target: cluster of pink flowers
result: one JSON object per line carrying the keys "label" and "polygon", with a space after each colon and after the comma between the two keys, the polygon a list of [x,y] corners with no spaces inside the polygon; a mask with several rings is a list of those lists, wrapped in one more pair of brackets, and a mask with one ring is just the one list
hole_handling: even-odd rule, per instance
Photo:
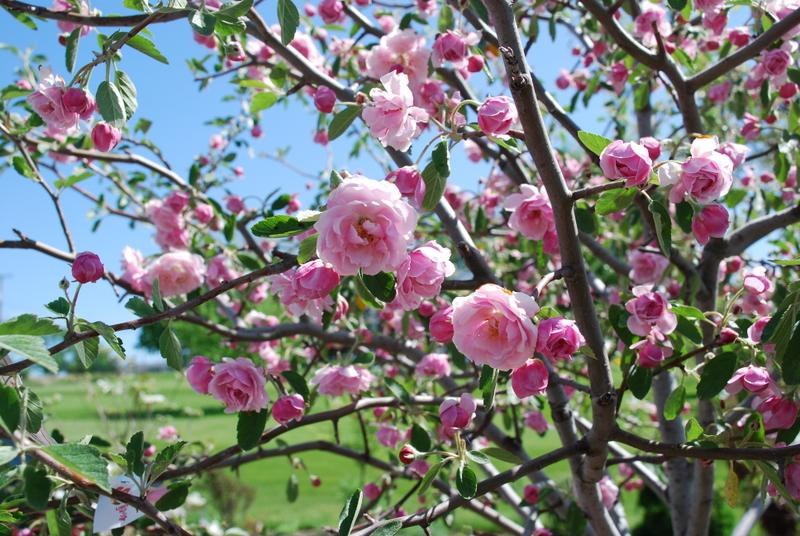
{"label": "cluster of pink flowers", "polygon": [[226,413],[259,411],[265,408],[270,400],[265,389],[265,378],[263,370],[255,366],[251,360],[243,357],[232,359],[226,358],[220,363],[213,363],[208,358],[201,356],[193,358],[186,372],[188,382],[195,391],[201,394],[209,394],[226,406]]}
{"label": "cluster of pink flowers", "polygon": [[408,77],[408,81],[413,88],[424,82],[427,75],[430,50],[425,47],[425,38],[411,29],[396,30],[381,37],[378,45],[370,49],[369,53],[366,59],[366,70],[368,75],[375,79],[380,80],[387,74],[391,72],[403,73]]}
{"label": "cluster of pink flowers", "polygon": [[771,311],[772,307],[769,300],[774,291],[774,286],[763,267],[757,267],[744,275],[743,282],[744,294],[742,298],[741,305],[742,312],[746,314],[754,313],[760,315],[766,315]]}
{"label": "cluster of pink flowers", "polygon": [[384,75],[380,79],[384,89],[375,88],[370,91],[371,102],[364,108],[362,115],[372,134],[386,147],[391,147],[400,151],[406,151],[411,145],[412,140],[421,133],[421,124],[428,122],[428,113],[422,108],[413,105],[414,97],[409,86],[409,80],[407,74],[392,71]]}
{"label": "cluster of pink flowers", "polygon": [[373,375],[366,369],[353,365],[345,366],[329,365],[325,365],[317,371],[309,383],[312,385],[318,385],[318,393],[331,396],[340,396],[346,393],[354,395],[364,391],[368,390],[374,379]]}
{"label": "cluster of pink flowers", "polygon": [[80,88],[66,87],[63,79],[55,74],[49,69],[42,69],[40,82],[36,90],[26,98],[34,110],[46,123],[48,132],[52,134],[68,135],[74,132],[80,120],[89,120],[96,110],[96,104],[91,94]]}
{"label": "cluster of pink flowers", "polygon": [[156,235],[155,240],[164,251],[175,249],[185,249],[189,244],[190,237],[186,225],[184,212],[189,203],[189,196],[181,192],[174,192],[163,200],[155,199],[148,201],[145,207],[145,214],[156,227]]}
{"label": "cluster of pink flowers", "polygon": [[139,251],[126,247],[123,251],[122,267],[124,272],[122,278],[135,291],[150,295],[152,288],[153,281],[158,280],[161,296],[168,297],[182,295],[190,292],[200,287],[203,283],[206,272],[205,262],[202,257],[184,250],[173,251],[165,253],[148,263]]}

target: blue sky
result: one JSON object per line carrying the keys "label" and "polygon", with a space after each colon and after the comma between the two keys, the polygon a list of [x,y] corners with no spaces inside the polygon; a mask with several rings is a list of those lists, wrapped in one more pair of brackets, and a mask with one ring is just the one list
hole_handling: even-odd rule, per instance
{"label": "blue sky", "polygon": [[[207,50],[193,42],[189,26],[184,20],[151,26],[153,40],[171,63],[166,66],[130,49],[125,50],[121,68],[127,72],[137,86],[139,107],[134,120],[143,117],[154,121],[149,135],[162,150],[177,172],[185,175],[194,157],[207,149],[209,137],[219,129],[202,124],[215,115],[237,114],[239,102],[221,102],[229,84],[226,78],[218,79],[200,93],[185,62],[187,58],[204,56]],[[330,149],[336,167],[362,171],[374,178],[382,178],[377,165],[369,160],[347,161],[349,147],[346,139],[335,140],[327,149],[310,142],[318,117],[295,102],[285,107],[277,106],[262,114],[263,137],[254,141],[255,150],[274,152],[277,148],[291,146],[292,162],[307,172],[317,173],[326,168]],[[46,315],[43,305],[59,296],[58,281],[69,274],[69,265],[36,252],[19,250],[0,250],[0,274],[3,278],[2,317],[7,318],[26,312]],[[48,196],[38,185],[12,171],[0,172],[0,238],[13,239],[12,227],[21,230],[30,237],[63,249],[67,247]],[[87,216],[93,205],[75,192],[66,191],[61,198],[78,251],[90,250],[99,254],[107,267],[118,271],[121,250],[126,244],[140,249],[146,254],[157,253],[150,227],[139,226],[133,230],[120,218],[106,217],[96,234],[91,232],[91,221]],[[245,169],[245,178],[230,187],[238,194],[263,196],[278,187],[287,192],[308,196],[304,186],[307,181],[277,163],[263,159],[250,159],[243,151],[235,163]],[[57,42],[58,30],[53,22],[40,22],[38,31],[30,30],[17,22],[4,11],[0,11],[0,42],[46,55],[55,71],[65,76],[64,49]],[[563,36],[554,44],[544,34],[531,53],[532,66],[550,90],[555,90],[553,82],[560,68],[572,69],[575,59],[570,53],[574,39],[562,31]],[[108,283],[101,282],[82,289],[78,314],[84,318],[112,323],[130,319],[130,313],[119,303]],[[487,166],[470,164],[463,157],[463,151],[458,147],[454,152],[454,170],[451,180],[463,188],[474,190],[479,179],[487,173]],[[17,58],[7,51],[0,50],[0,88],[15,81],[14,69],[19,66]],[[583,109],[576,114],[576,120],[587,129],[600,129],[602,111],[596,109],[590,113]],[[97,48],[94,32],[84,39],[80,48],[77,65],[86,63]],[[122,335],[132,359],[149,357],[134,348],[135,334],[125,331]],[[101,192],[100,179],[92,178],[81,185],[92,191]],[[268,4],[260,8],[269,21],[275,18]],[[565,103],[572,93],[554,91]],[[106,7],[105,12],[117,11]]]}

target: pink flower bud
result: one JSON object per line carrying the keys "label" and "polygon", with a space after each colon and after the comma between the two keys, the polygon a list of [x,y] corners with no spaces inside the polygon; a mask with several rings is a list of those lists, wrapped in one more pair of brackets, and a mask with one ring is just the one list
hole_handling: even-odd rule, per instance
{"label": "pink flower bud", "polygon": [[796,83],[788,82],[784,84],[779,88],[779,93],[780,97],[787,100],[792,98],[798,93],[798,87]]}
{"label": "pink flower bud", "polygon": [[648,149],[636,143],[617,140],[605,147],[600,156],[600,166],[606,178],[611,179],[626,179],[626,187],[643,185],[647,182],[652,171],[652,162]]}
{"label": "pink flower bud", "polygon": [[398,457],[401,463],[405,465],[409,465],[415,460],[418,453],[419,452],[410,445],[404,445],[400,450]]}
{"label": "pink flower bud", "polygon": [[717,204],[711,204],[702,208],[702,210],[693,216],[691,227],[694,235],[698,242],[702,245],[707,244],[711,237],[720,238],[724,237],[729,225],[729,215],[727,210],[723,205]]}
{"label": "pink flower bud", "polygon": [[536,351],[548,358],[552,360],[556,360],[560,359],[564,360],[571,359],[572,355],[582,346],[585,344],[585,340],[574,321],[558,317],[543,320],[538,327],[538,334],[536,346]]}
{"label": "pink flower bud", "polygon": [[379,498],[381,494],[381,490],[379,486],[374,483],[370,482],[363,487],[363,491],[364,495],[368,500],[373,501]]}
{"label": "pink flower bud", "polygon": [[460,399],[450,398],[445,399],[441,404],[439,410],[440,420],[445,427],[462,429],[468,427],[472,420],[476,407],[475,401],[471,395],[467,393],[463,393]]}
{"label": "pink flower bud", "polygon": [[323,298],[329,295],[332,291],[340,283],[340,276],[331,265],[320,260],[316,259],[299,266],[296,271],[293,280],[296,295],[303,299],[316,299]]}
{"label": "pink flower bud", "polygon": [[199,223],[203,224],[207,224],[212,220],[214,216],[214,212],[213,207],[209,204],[201,203],[196,206],[193,213],[194,217]]}
{"label": "pink flower bud", "polygon": [[501,135],[506,134],[517,120],[517,111],[513,100],[507,96],[497,96],[486,99],[481,105],[478,110],[478,123],[480,127],[486,134],[493,135]]}
{"label": "pink flower bud", "polygon": [[556,79],[555,83],[558,89],[565,90],[569,88],[574,82],[573,78],[569,72],[563,69],[562,68],[559,75]]}
{"label": "pink flower bud", "polygon": [[293,420],[299,421],[303,415],[305,410],[305,403],[303,397],[298,394],[292,394],[280,398],[276,400],[272,408],[272,415],[275,420],[281,424],[284,425]]}
{"label": "pink flower bud", "polygon": [[525,502],[529,504],[533,505],[537,503],[539,499],[539,488],[532,484],[527,484],[524,488],[523,495]]}
{"label": "pink flower bud", "polygon": [[640,139],[639,143],[646,148],[649,155],[652,161],[654,161],[660,156],[661,152],[661,143],[657,138],[647,136]]}
{"label": "pink flower bud", "polygon": [[76,281],[80,283],[86,283],[95,282],[104,275],[104,267],[99,257],[95,254],[91,252],[82,252],[77,255],[72,265],[72,274]]}
{"label": "pink flower bud", "polygon": [[734,343],[738,337],[738,333],[734,330],[730,328],[726,327],[721,330],[719,337],[719,341],[722,345]]}
{"label": "pink flower bud", "polygon": [[225,198],[226,207],[231,213],[238,214],[245,211],[246,209],[245,205],[241,197],[234,195],[230,195]]}
{"label": "pink flower bud", "polygon": [[477,55],[471,55],[468,59],[467,68],[468,72],[472,73],[476,73],[480,72],[484,68],[485,62],[483,56]]}
{"label": "pink flower bud", "polygon": [[431,317],[429,327],[431,337],[438,342],[444,344],[448,343],[452,341],[454,332],[452,319],[453,311],[452,306],[448,306],[439,310]]}
{"label": "pink flower bud", "polygon": [[251,130],[251,135],[255,138],[260,138],[263,134],[263,130],[261,126],[259,125],[254,125]]}
{"label": "pink flower bud", "polygon": [[120,141],[122,137],[121,132],[117,128],[110,124],[105,122],[99,122],[92,128],[91,136],[93,143],[98,150],[103,152],[107,152],[113,149]]}
{"label": "pink flower bud", "polygon": [[791,428],[797,418],[798,410],[798,406],[793,400],[777,396],[772,396],[761,403],[756,409],[763,415],[765,430],[786,429]]}
{"label": "pink flower bud", "polygon": [[316,109],[323,113],[331,113],[333,110],[337,101],[336,96],[332,89],[331,89],[326,86],[320,86],[316,91],[314,95],[314,102]]}
{"label": "pink flower bud", "polygon": [[213,376],[213,367],[214,363],[206,357],[202,356],[196,356],[191,361],[186,371],[186,377],[192,389],[201,394],[209,394],[209,384]]}

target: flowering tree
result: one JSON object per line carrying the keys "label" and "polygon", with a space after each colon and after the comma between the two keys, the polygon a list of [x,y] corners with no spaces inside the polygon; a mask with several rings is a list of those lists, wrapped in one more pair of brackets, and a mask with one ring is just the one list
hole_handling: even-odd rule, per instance
{"label": "flowering tree", "polygon": [[[44,188],[59,216],[68,250],[36,241],[20,230],[0,247],[32,249],[72,265],[61,296],[48,304],[52,317],[21,316],[0,325],[2,357],[3,492],[25,500],[0,504],[0,521],[27,530],[69,531],[94,506],[96,530],[120,527],[144,515],[162,533],[189,534],[193,528],[171,512],[184,502],[194,476],[209,470],[319,449],[379,468],[386,478],[352,491],[338,521],[338,534],[395,534],[404,527],[436,524],[455,509],[469,509],[511,534],[630,534],[618,490],[646,487],[667,507],[674,535],[707,535],[715,501],[748,509],[735,533],[746,534],[769,502],[792,508],[800,496],[797,387],[800,383],[800,307],[797,178],[800,70],[793,67],[800,27],[800,5],[792,1],[669,0],[669,5],[591,0],[533,3],[480,0],[397,4],[374,0],[324,0],[300,13],[291,0],[218,2],[124,0],[134,14],[107,16],[80,0],[56,0],[50,9],[15,0],[0,0],[0,5],[22,24],[57,20],[67,64],[35,69],[23,61],[18,82],[0,92],[0,134],[9,167]],[[182,371],[198,396],[207,395],[239,417],[228,448],[212,452],[187,450],[181,441],[155,454],[141,431],[123,445],[103,447],[52,439],[42,422],[42,405],[19,375],[34,364],[56,372],[55,355],[72,347],[86,367],[97,354],[99,339],[124,358],[116,332],[158,325],[160,351],[169,366]],[[245,104],[185,174],[171,169],[147,135],[150,123],[137,117],[136,73],[126,73],[119,51],[131,49],[167,62],[146,30],[154,24],[182,25],[186,18],[209,56],[191,63],[201,80],[227,76],[236,82],[231,95]],[[384,151],[392,163],[384,177],[368,177],[332,168],[310,210],[302,210],[294,192],[266,194],[257,205],[217,194],[246,136],[258,137],[274,103],[292,99],[319,117],[318,144],[346,135],[354,155]],[[113,216],[155,228],[155,248],[147,254],[125,247],[119,272],[92,252],[77,252],[61,208],[60,193],[73,188]],[[555,80],[568,106],[546,91],[528,63],[545,28],[574,35],[578,65]],[[126,297],[132,320],[113,325],[80,316],[79,290],[102,279]],[[478,195],[467,195],[447,183],[454,149],[493,163]],[[327,440],[291,444],[292,429],[356,419],[363,434],[363,450],[343,447],[334,434]],[[606,99],[614,140],[582,130],[570,115],[580,103]],[[218,355],[199,356],[181,345],[178,326],[187,323],[226,341]],[[548,414],[562,445],[551,452],[529,451],[521,442],[524,426],[544,433]],[[76,52],[95,28],[101,45],[90,64],[76,66]],[[568,460],[572,483],[563,486],[547,478],[548,467],[562,460]],[[384,500],[399,479],[416,482],[399,502]],[[410,495],[428,495],[431,504],[407,513],[403,505]],[[78,185],[92,174],[106,179],[101,194]],[[98,517],[113,507],[126,515],[103,525]]]}

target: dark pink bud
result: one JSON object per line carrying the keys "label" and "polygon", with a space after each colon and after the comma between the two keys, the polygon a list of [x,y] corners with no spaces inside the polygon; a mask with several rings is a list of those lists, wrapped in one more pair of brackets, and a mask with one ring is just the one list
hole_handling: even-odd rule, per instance
{"label": "dark pink bud", "polygon": [[314,95],[314,104],[319,111],[323,113],[331,113],[333,110],[337,100],[334,92],[326,86],[322,86],[317,89]]}
{"label": "dark pink bud", "polygon": [[107,152],[113,149],[120,141],[122,137],[120,130],[106,122],[98,122],[92,130],[91,135],[93,143],[98,150],[103,152]]}
{"label": "dark pink bud", "polygon": [[104,267],[100,259],[96,254],[89,252],[83,252],[78,254],[73,262],[72,269],[72,274],[76,281],[80,283],[86,283],[95,282],[103,276],[104,272]]}

